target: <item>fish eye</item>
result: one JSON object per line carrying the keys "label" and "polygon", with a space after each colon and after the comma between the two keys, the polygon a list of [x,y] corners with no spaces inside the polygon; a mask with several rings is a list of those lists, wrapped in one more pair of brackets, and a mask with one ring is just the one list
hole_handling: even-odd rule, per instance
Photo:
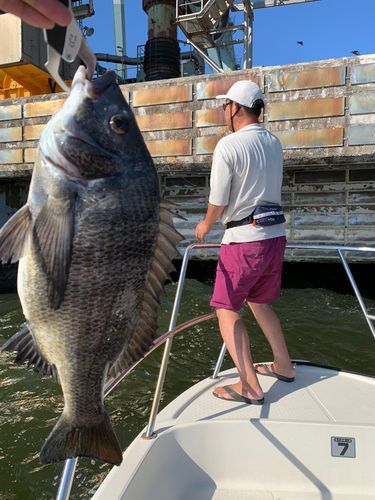
{"label": "fish eye", "polygon": [[127,123],[123,116],[119,115],[114,115],[110,120],[110,126],[113,132],[120,135],[128,132],[128,128]]}

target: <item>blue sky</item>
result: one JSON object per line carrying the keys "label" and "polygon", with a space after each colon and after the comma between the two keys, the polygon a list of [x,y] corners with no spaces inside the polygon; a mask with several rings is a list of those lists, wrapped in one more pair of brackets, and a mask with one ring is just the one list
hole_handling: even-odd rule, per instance
{"label": "blue sky", "polygon": [[[374,39],[375,27],[375,0],[321,0],[304,4],[258,9],[254,11],[253,66],[265,66],[280,65],[351,56],[351,51],[357,50],[362,54],[375,53]],[[84,25],[95,28],[95,34],[87,39],[94,52],[101,52],[115,54],[115,42],[114,38],[112,0],[94,0],[95,15],[83,21]],[[126,44],[126,54],[130,57],[137,57],[137,45],[144,45],[147,40],[147,15],[142,9],[142,0],[125,0]],[[242,45],[237,45],[236,56],[242,58]],[[234,21],[237,25],[243,21],[243,16],[240,12]],[[135,71],[129,71],[128,77],[135,76]],[[179,31],[178,39],[185,39]],[[181,45],[181,50],[187,50],[186,46]],[[297,41],[303,41],[303,46],[297,44]],[[108,67],[113,65],[102,63],[102,65]]]}

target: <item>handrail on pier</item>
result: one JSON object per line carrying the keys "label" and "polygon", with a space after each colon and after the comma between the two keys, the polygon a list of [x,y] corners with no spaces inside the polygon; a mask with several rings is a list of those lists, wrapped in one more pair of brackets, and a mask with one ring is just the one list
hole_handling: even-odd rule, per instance
{"label": "handrail on pier", "polygon": [[[167,333],[156,339],[145,356],[149,354],[153,351],[160,345],[165,342],[165,346],[158,379],[148,425],[146,431],[142,437],[146,439],[151,439],[155,437],[154,428],[169,358],[174,335],[184,329],[216,316],[215,312],[191,320],[176,327],[176,323],[189,259],[192,251],[196,249],[219,248],[221,244],[192,244],[187,247],[185,253],[182,264],[168,331]],[[375,248],[371,247],[357,247],[322,245],[298,244],[287,244],[285,248],[294,249],[292,248],[329,251],[333,250],[337,251],[344,268],[369,327],[372,334],[375,340],[375,328],[372,321],[375,321],[375,316],[368,314],[367,310],[349,267],[343,253],[349,251],[375,253]],[[57,495],[56,500],[67,500],[69,497],[78,458],[73,458],[66,460]],[[143,358],[127,368],[115,378],[109,381],[104,388],[104,397],[106,397],[131,370],[145,358]],[[220,370],[226,351],[226,346],[223,344],[212,378],[216,378]]]}

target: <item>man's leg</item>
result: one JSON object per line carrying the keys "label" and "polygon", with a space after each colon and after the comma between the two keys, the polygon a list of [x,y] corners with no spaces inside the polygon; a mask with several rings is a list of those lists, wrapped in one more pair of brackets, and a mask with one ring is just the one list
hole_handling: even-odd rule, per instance
{"label": "man's leg", "polygon": [[[235,392],[250,399],[263,399],[263,392],[259,384],[253,365],[250,349],[249,338],[245,327],[239,314],[231,310],[223,309],[217,309],[217,313],[220,331],[225,344],[235,364],[239,374],[240,381],[230,386]],[[232,399],[222,387],[216,387],[213,392],[224,399]]]}
{"label": "man's leg", "polygon": [[[271,370],[280,375],[287,377],[295,377],[295,371],[292,365],[287,348],[278,317],[269,304],[260,304],[248,302],[248,304],[252,311],[254,316],[270,345],[273,353],[274,359],[273,363],[267,367]],[[258,373],[265,373],[264,368],[256,366]]]}

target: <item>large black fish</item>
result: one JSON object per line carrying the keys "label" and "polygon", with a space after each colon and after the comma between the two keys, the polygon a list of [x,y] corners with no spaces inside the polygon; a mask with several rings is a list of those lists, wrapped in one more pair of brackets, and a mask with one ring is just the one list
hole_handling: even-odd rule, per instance
{"label": "large black fish", "polygon": [[119,371],[142,357],[155,338],[158,301],[164,283],[173,268],[170,260],[177,255],[176,246],[182,238],[173,227],[171,205],[160,199],[157,173],[131,110],[117,85],[114,72],[110,71],[92,83],[85,78],[85,68],[80,66],[73,81],[71,93],[64,105],[51,119],[41,136],[27,204],[10,219],[0,232],[0,257],[3,262],[19,260],[18,291],[26,321],[22,329],[3,346],[2,350],[17,351],[17,363],[28,361],[41,375],[50,375],[61,383],[65,401],[64,411],[41,450],[40,459],[42,463],[51,463],[77,456],[91,457],[114,464],[121,463],[122,454],[103,401],[103,386],[107,376],[115,376]]}

